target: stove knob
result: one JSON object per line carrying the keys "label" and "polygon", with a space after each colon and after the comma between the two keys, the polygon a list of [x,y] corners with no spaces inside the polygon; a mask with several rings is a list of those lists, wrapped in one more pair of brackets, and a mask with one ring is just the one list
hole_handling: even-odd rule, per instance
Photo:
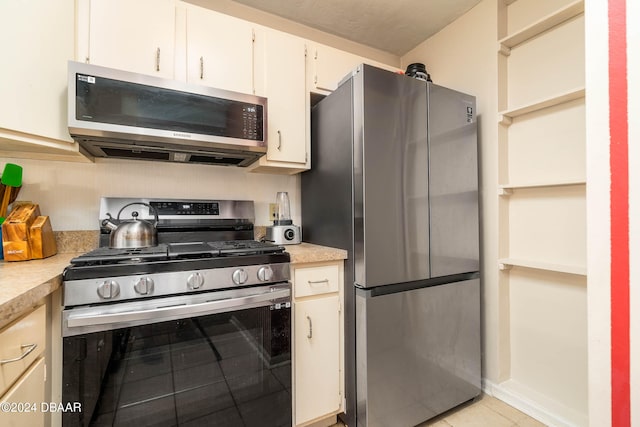
{"label": "stove knob", "polygon": [[154,283],[152,279],[148,277],[142,277],[137,279],[134,283],[134,289],[138,294],[143,295],[147,295],[153,292]]}
{"label": "stove knob", "polygon": [[240,269],[235,270],[232,275],[232,279],[235,284],[237,285],[241,285],[245,283],[248,279],[248,275],[246,271],[244,269],[240,268]]}
{"label": "stove knob", "polygon": [[263,266],[258,270],[257,275],[259,280],[265,282],[272,280],[273,276],[273,271],[271,267],[269,266]]}
{"label": "stove knob", "polygon": [[190,275],[187,280],[187,285],[190,289],[194,290],[195,289],[199,289],[204,283],[204,276],[198,272],[195,272]]}
{"label": "stove knob", "polygon": [[106,280],[99,285],[97,289],[98,296],[103,299],[112,299],[118,296],[120,292],[120,288],[118,283],[113,280]]}

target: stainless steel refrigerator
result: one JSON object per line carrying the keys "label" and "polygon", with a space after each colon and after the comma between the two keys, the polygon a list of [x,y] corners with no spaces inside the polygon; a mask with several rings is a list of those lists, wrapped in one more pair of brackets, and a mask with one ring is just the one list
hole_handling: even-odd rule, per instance
{"label": "stainless steel refrigerator", "polygon": [[434,84],[362,64],[335,91],[312,108],[312,168],[301,176],[302,204],[302,227],[305,241],[348,250],[345,268],[345,420],[348,425],[401,427],[416,425],[479,395],[481,388],[481,350],[477,133],[475,98]]}

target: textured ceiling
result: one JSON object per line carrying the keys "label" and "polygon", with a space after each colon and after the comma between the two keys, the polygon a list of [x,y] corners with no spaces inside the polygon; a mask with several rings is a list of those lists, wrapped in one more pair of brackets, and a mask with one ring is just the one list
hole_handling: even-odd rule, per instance
{"label": "textured ceiling", "polygon": [[276,15],[377,49],[401,56],[450,23],[482,0],[232,0],[238,3]]}

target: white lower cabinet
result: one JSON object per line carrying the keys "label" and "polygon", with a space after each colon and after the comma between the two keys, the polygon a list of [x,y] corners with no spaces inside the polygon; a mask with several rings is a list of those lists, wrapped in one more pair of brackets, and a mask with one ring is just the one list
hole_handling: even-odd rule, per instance
{"label": "white lower cabinet", "polygon": [[343,370],[343,333],[341,308],[343,281],[343,272],[342,261],[317,264],[302,264],[293,268],[294,316],[294,363],[294,404],[296,425],[304,425],[333,416],[342,410]]}
{"label": "white lower cabinet", "polygon": [[0,400],[3,409],[0,415],[0,424],[4,427],[36,427],[45,425],[45,410],[41,407],[48,404],[45,400],[45,389],[44,385],[45,377],[45,359],[41,356],[24,374],[19,380]]}
{"label": "white lower cabinet", "polygon": [[4,427],[16,427],[21,426],[30,427],[45,426],[46,411],[42,410],[41,404],[46,402],[45,356],[46,342],[46,306],[42,305],[30,313],[12,323],[0,332],[0,403],[2,407],[0,414],[0,425]]}

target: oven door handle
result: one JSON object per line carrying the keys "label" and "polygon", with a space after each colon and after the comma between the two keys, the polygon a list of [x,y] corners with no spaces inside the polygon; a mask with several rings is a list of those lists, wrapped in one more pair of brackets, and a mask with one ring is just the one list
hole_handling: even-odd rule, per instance
{"label": "oven door handle", "polygon": [[164,307],[106,313],[102,312],[78,314],[70,314],[66,320],[68,328],[87,327],[87,326],[127,324],[133,322],[147,321],[158,322],[196,316],[270,305],[277,299],[290,297],[290,289],[279,289],[269,293],[209,301],[202,303],[173,305]]}

